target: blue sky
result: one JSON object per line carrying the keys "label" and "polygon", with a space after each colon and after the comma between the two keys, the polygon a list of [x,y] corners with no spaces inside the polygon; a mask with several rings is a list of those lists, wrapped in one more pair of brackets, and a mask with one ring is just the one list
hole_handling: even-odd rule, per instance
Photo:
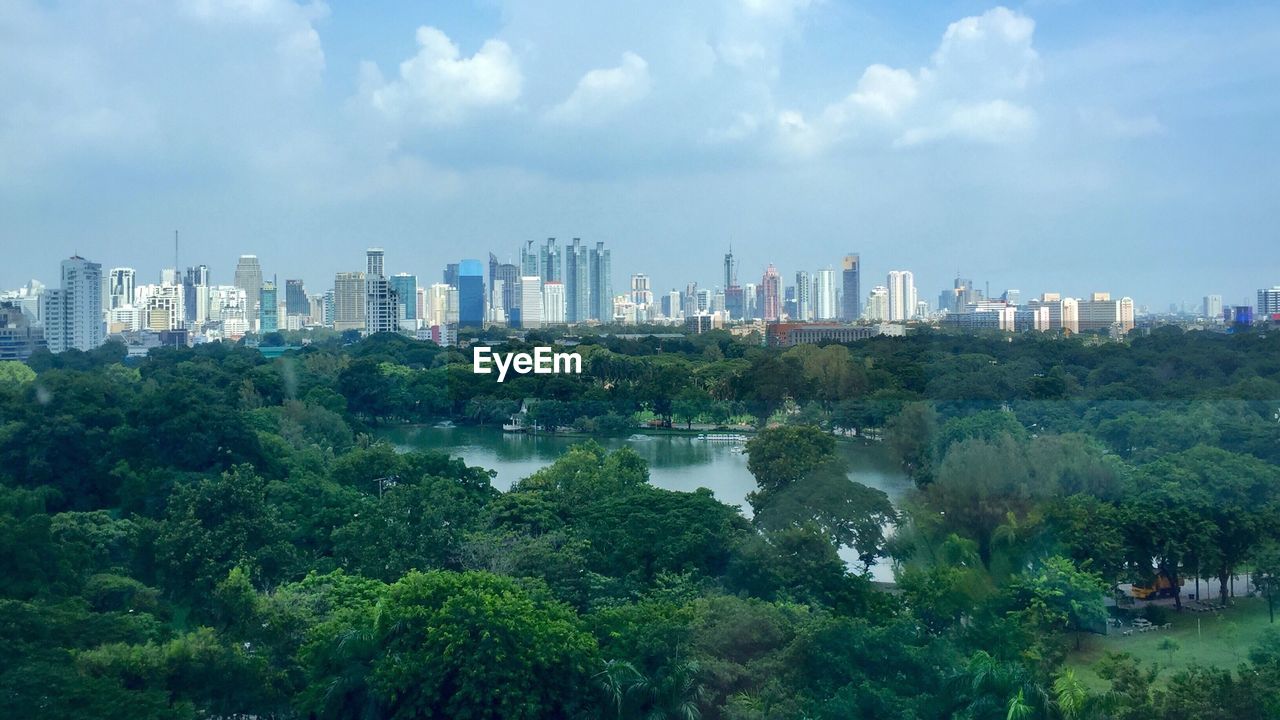
{"label": "blue sky", "polygon": [[774,262],[786,276],[835,264],[847,250],[863,254],[867,289],[891,269],[913,269],[921,297],[932,301],[956,274],[1029,293],[1110,291],[1158,308],[1217,292],[1233,303],[1280,281],[1277,223],[1280,9],[1276,4],[1096,3],[1049,0],[1006,6],[974,2],[856,3],[833,0],[707,0],[703,2],[571,3],[542,0],[419,3],[265,0],[42,2],[0,0],[0,288],[55,277],[58,259],[76,251],[107,266],[134,266],[148,278],[170,263],[173,229],[185,238],[181,264],[208,263],[217,282],[229,282],[239,253],[257,253],[267,274],[304,278],[312,292],[329,288],[335,271],[360,267],[365,246],[385,246],[388,268],[437,282],[443,263],[492,251],[506,259],[528,238],[604,240],[614,249],[615,288],[632,272],[647,272],[658,289],[717,283],[721,254],[732,241],[746,281]]}

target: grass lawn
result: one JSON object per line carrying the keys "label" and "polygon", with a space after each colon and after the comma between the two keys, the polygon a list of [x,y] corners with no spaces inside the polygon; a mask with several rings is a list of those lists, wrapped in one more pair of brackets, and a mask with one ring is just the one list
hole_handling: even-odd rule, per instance
{"label": "grass lawn", "polygon": [[[1097,676],[1092,666],[1109,652],[1126,652],[1134,656],[1146,667],[1157,664],[1162,668],[1162,677],[1193,664],[1222,667],[1233,669],[1247,660],[1249,650],[1262,630],[1270,625],[1266,601],[1260,598],[1240,598],[1232,608],[1216,613],[1169,612],[1172,629],[1124,636],[1115,631],[1109,636],[1085,635],[1081,651],[1072,651],[1066,663],[1076,668],[1080,678],[1097,690],[1108,688],[1107,682]],[[1158,646],[1167,638],[1175,639],[1179,648],[1171,652]],[[1280,618],[1275,626],[1280,627]]]}

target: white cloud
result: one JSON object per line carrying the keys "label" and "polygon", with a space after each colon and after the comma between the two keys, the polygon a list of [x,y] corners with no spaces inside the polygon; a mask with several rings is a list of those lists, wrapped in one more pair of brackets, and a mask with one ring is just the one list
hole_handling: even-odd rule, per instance
{"label": "white cloud", "polygon": [[979,16],[968,17],[948,25],[928,65],[915,72],[875,63],[864,70],[852,94],[825,107],[810,120],[794,109],[778,114],[779,140],[791,155],[812,156],[850,138],[881,139],[899,148],[951,139],[992,144],[1024,141],[1034,133],[1037,124],[1034,110],[1012,99],[1040,79],[1039,57],[1033,46],[1034,20],[999,6]]}
{"label": "white cloud", "polygon": [[895,142],[895,146],[906,147],[953,138],[988,144],[1005,144],[1026,141],[1036,128],[1036,116],[1032,109],[1003,100],[991,101],[956,107],[948,113],[940,123],[908,129]]}
{"label": "white cloud", "polygon": [[548,111],[547,118],[555,122],[576,123],[594,123],[606,118],[644,98],[649,92],[651,84],[647,62],[634,52],[624,52],[620,66],[590,70],[580,79],[575,89],[568,98]]}
{"label": "white cloud", "polygon": [[800,11],[812,5],[812,0],[738,0],[739,5],[749,16],[780,20],[789,21]]}
{"label": "white cloud", "polygon": [[185,0],[181,6],[186,14],[207,25],[247,26],[263,28],[276,35],[275,50],[284,80],[292,84],[317,82],[325,67],[325,56],[319,34],[315,27],[315,22],[328,16],[329,8],[322,2],[299,4],[291,0]]}
{"label": "white cloud", "polygon": [[494,39],[487,40],[473,56],[464,58],[458,47],[441,30],[424,25],[417,30],[416,37],[419,48],[415,56],[401,63],[397,80],[384,81],[374,65],[367,64],[363,69],[365,90],[374,108],[392,118],[433,123],[456,123],[473,110],[511,105],[520,97],[523,79],[519,64],[507,42]]}

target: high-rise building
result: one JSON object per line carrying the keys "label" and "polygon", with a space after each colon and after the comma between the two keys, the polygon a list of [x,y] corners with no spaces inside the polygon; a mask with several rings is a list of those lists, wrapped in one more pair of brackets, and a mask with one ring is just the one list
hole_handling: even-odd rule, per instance
{"label": "high-rise building", "polygon": [[887,284],[889,296],[889,321],[905,321],[912,318],[917,304],[917,296],[912,272],[895,270],[888,273]]}
{"label": "high-rise building", "polygon": [[1094,292],[1088,301],[1079,301],[1076,308],[1079,332],[1098,331],[1116,331],[1126,333],[1134,328],[1134,311],[1132,299],[1127,297],[1112,301],[1109,292]]}
{"label": "high-rise building", "polygon": [[565,248],[564,265],[564,279],[566,298],[566,321],[572,324],[586,321],[591,315],[591,293],[590,250],[577,238],[573,238],[572,243]]}
{"label": "high-rise building", "polygon": [[260,310],[260,334],[276,332],[280,329],[278,309],[278,298],[276,285],[275,281],[264,281],[261,289],[259,306]]}
{"label": "high-rise building", "polygon": [[520,254],[520,274],[522,277],[527,276],[541,276],[539,252],[534,240],[527,240],[521,249]]}
{"label": "high-rise building", "polygon": [[249,305],[246,309],[246,321],[251,330],[256,328],[259,316],[260,293],[263,281],[262,271],[256,255],[241,255],[237,264],[234,276],[234,286],[243,290]]}
{"label": "high-rise building", "polygon": [[47,346],[42,332],[23,311],[21,304],[17,299],[0,301],[0,361],[25,361],[39,348]]}
{"label": "high-rise building", "polygon": [[286,316],[309,316],[311,312],[310,304],[302,279],[286,279],[285,298]]}
{"label": "high-rise building", "polygon": [[77,255],[61,262],[61,287],[56,290],[46,290],[42,295],[45,339],[50,352],[57,353],[70,349],[89,351],[103,344],[105,340],[104,333],[102,303],[102,272],[100,264],[88,261]]}
{"label": "high-rise building", "polygon": [[543,283],[554,282],[563,282],[563,267],[561,253],[555,237],[549,237],[539,252],[539,262]]}
{"label": "high-rise building", "polygon": [[520,328],[539,328],[544,325],[542,279],[539,275],[527,275],[520,278],[520,303],[519,311]]}
{"label": "high-rise building", "polygon": [[107,301],[105,309],[109,310],[134,304],[134,299],[136,279],[136,271],[132,268],[112,268],[109,272],[107,283]]}
{"label": "high-rise building", "polygon": [[737,262],[733,253],[731,244],[729,250],[724,256],[723,277],[723,288],[738,287],[737,270]]}
{"label": "high-rise building", "polygon": [[200,289],[209,286],[209,268],[204,264],[187,268],[182,282],[183,294],[184,321],[188,326],[200,320],[198,316],[202,314],[199,307],[200,303],[199,295],[203,294]]}
{"label": "high-rise building", "polygon": [[565,313],[566,300],[564,283],[557,281],[549,281],[543,284],[542,302],[543,320],[545,325],[561,325],[566,323]]}
{"label": "high-rise building", "polygon": [[448,285],[456,289],[459,284],[459,263],[447,263],[443,272],[443,282]]}
{"label": "high-rise building", "polygon": [[611,251],[604,248],[604,242],[597,242],[595,248],[591,249],[589,257],[589,298],[590,310],[589,317],[604,322],[608,322],[612,319],[613,311],[613,299],[611,277]]}
{"label": "high-rise building", "polygon": [[485,301],[484,272],[482,263],[478,260],[470,259],[465,259],[460,262],[458,292],[459,297],[458,320],[459,325],[467,327],[482,327],[485,319]]}
{"label": "high-rise building", "polygon": [[1257,293],[1257,303],[1255,316],[1260,318],[1263,321],[1267,321],[1274,315],[1280,315],[1280,286],[1275,286],[1269,289],[1259,289]]}
{"label": "high-rise building", "polygon": [[320,321],[323,326],[333,328],[335,317],[335,289],[330,289],[324,292],[322,303],[322,312],[320,317]]}
{"label": "high-rise building", "polygon": [[1007,305],[1012,305],[1016,306],[1021,304],[1021,291],[1017,289],[1006,289],[1001,297]]}
{"label": "high-rise building", "polygon": [[395,292],[397,300],[397,320],[406,322],[411,329],[419,317],[417,305],[418,289],[416,275],[405,273],[398,273],[390,278],[392,288]]}
{"label": "high-rise building", "polygon": [[875,286],[868,295],[866,310],[866,320],[873,322],[885,322],[890,319],[889,298],[889,291],[887,287],[883,286]]}
{"label": "high-rise building", "polygon": [[630,285],[631,290],[630,295],[630,301],[637,305],[650,305],[653,301],[653,294],[651,290],[650,281],[649,277],[643,273],[636,273],[631,276]]}
{"label": "high-rise building", "polygon": [[498,265],[495,275],[495,286],[492,290],[495,304],[499,305],[508,324],[511,320],[511,311],[517,304],[520,273],[518,266],[508,263]]}
{"label": "high-rise building", "polygon": [[758,286],[754,283],[747,283],[742,287],[743,305],[743,319],[751,320],[760,318],[760,295]]}
{"label": "high-rise building", "polygon": [[814,311],[812,294],[813,290],[813,283],[810,273],[806,271],[797,271],[795,285],[795,309],[796,313],[794,319],[805,322],[812,321],[814,317]]}
{"label": "high-rise building", "polygon": [[1203,301],[1203,308],[1205,317],[1211,322],[1221,322],[1223,319],[1223,299],[1221,295],[1205,295]]}
{"label": "high-rise building", "polygon": [[860,256],[855,253],[849,253],[842,258],[842,296],[841,319],[850,322],[856,321],[861,317],[860,262]]}
{"label": "high-rise building", "polygon": [[369,335],[385,332],[396,332],[399,328],[399,306],[397,296],[389,278],[384,273],[385,251],[381,248],[370,248],[366,250],[365,303],[365,333]]}
{"label": "high-rise building", "polygon": [[757,293],[759,297],[760,315],[766,322],[775,322],[780,320],[781,313],[782,291],[780,273],[774,265],[769,264],[764,273]]}
{"label": "high-rise building", "polygon": [[366,326],[366,278],[364,272],[342,272],[336,274],[335,279],[333,307],[333,328],[340,333],[349,330],[364,330]]}
{"label": "high-rise building", "polygon": [[814,280],[813,300],[814,318],[818,321],[829,321],[838,319],[837,290],[835,279],[835,270],[831,268],[817,270]]}
{"label": "high-rise building", "polygon": [[458,315],[457,303],[458,297],[458,290],[445,283],[438,283],[431,286],[428,293],[427,323],[428,327],[442,327],[456,324]]}

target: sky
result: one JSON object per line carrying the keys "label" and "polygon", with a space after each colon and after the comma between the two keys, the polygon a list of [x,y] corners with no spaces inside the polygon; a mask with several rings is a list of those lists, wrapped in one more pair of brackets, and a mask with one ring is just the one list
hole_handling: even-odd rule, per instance
{"label": "sky", "polygon": [[920,297],[932,303],[958,273],[999,291],[1125,294],[1157,311],[1213,292],[1232,304],[1280,282],[1280,4],[1042,0],[1004,6],[981,2],[854,2],[803,0],[386,2],[262,0],[0,0],[0,288],[15,288],[33,277],[55,285],[59,260],[76,253],[109,267],[135,267],[146,281],[173,264],[173,231],[181,231],[180,265],[208,264],[215,283],[230,283],[238,255],[257,254],[267,276],[304,279],[310,292],[328,290],[337,271],[362,269],[365,247],[385,247],[387,268],[438,283],[444,263],[467,257],[513,259],[526,239],[603,241],[612,248],[615,292],[634,271],[649,274],[655,290],[719,285],[723,254],[732,243],[744,284],[773,262],[791,284],[797,271],[836,266],[848,251],[862,254],[864,294],[891,269],[913,270]]}

